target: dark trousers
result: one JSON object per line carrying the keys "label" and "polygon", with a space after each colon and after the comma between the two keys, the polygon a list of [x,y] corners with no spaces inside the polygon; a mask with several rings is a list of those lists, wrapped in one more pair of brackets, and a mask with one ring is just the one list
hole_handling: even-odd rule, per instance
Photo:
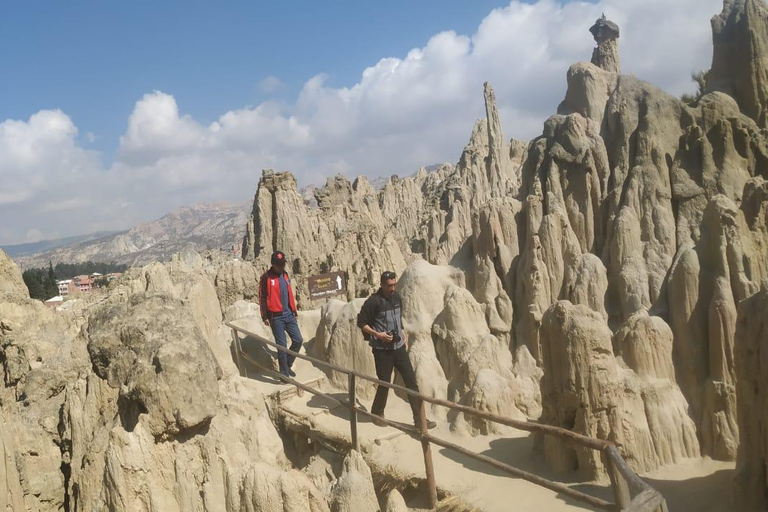
{"label": "dark trousers", "polygon": [[[389,383],[392,379],[393,369],[396,369],[402,377],[406,387],[410,389],[418,392],[418,387],[414,370],[411,363],[405,346],[395,350],[373,349],[376,372],[378,379]],[[389,388],[384,386],[378,386],[374,400],[371,409],[371,413],[382,416],[387,402]],[[421,400],[414,396],[409,395],[408,397],[412,410],[415,424],[418,422]]]}
{"label": "dark trousers", "polygon": [[[271,317],[270,322],[271,328],[274,336],[275,342],[283,347],[287,347],[286,331],[292,342],[290,350],[294,352],[299,352],[303,342],[303,340],[296,318],[292,313],[283,313]],[[278,350],[278,360],[280,373],[287,375],[294,362],[295,357]]]}

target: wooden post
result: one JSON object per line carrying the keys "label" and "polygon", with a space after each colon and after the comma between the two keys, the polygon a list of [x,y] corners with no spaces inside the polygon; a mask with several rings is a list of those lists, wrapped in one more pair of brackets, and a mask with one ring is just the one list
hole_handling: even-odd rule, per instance
{"label": "wooden post", "polygon": [[422,435],[421,440],[423,451],[426,477],[429,495],[429,506],[431,510],[436,510],[437,506],[437,493],[435,476],[430,444],[424,435],[428,433],[428,429],[425,405],[424,401],[420,399],[419,420],[419,430]]}
{"label": "wooden post", "polygon": [[358,452],[360,451],[360,446],[358,434],[358,428],[357,413],[355,409],[356,403],[356,379],[354,374],[348,374],[349,392],[350,416],[351,438],[353,449]]}
{"label": "wooden post", "polygon": [[240,376],[246,376],[243,364],[240,353],[240,343],[239,336],[236,330],[232,328],[233,348],[235,354],[236,364],[240,374]]}
{"label": "wooden post", "polygon": [[628,484],[614,463],[607,450],[603,450],[601,453],[601,457],[609,475],[616,505],[618,510],[624,510],[628,508],[631,502],[631,497]]}

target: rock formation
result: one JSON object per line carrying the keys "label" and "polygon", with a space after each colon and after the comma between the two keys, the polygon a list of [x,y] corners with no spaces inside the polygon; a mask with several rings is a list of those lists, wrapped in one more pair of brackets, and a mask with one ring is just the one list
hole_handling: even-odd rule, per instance
{"label": "rock formation", "polygon": [[765,356],[768,349],[768,282],[766,282],[763,291],[743,301],[739,306],[736,330],[736,388],[738,400],[738,425],[740,436],[735,482],[733,493],[734,510],[753,511],[765,510],[768,506],[768,454],[766,450],[768,434],[765,418],[768,411],[768,370]]}
{"label": "rock formation", "polygon": [[714,50],[712,67],[706,76],[707,88],[711,91],[721,91],[733,97],[746,115],[752,119],[762,128],[768,128],[768,11],[763,0],[725,0],[722,14],[712,18]]}
{"label": "rock formation", "polygon": [[[364,178],[334,177],[312,192],[316,205],[304,198],[291,174],[263,171],[244,241],[244,261],[215,262],[186,251],[168,263],[130,270],[102,304],[89,304],[78,322],[30,301],[16,268],[0,252],[0,361],[3,365],[0,424],[1,502],[34,510],[347,510],[379,506],[361,455],[352,454],[339,472],[317,460],[300,473],[289,465],[262,398],[233,368],[223,321],[256,313],[257,280],[274,248],[287,252],[301,309],[320,308],[299,318],[317,335],[312,348],[314,356],[373,375],[373,358],[355,323],[357,312],[385,269],[398,272],[411,353],[421,392],[511,417],[528,417],[617,443],[629,463],[640,472],[701,455],[739,462],[738,493],[745,506],[765,507],[764,369],[761,364],[768,271],[768,141],[765,111],[766,9],[760,0],[726,0],[723,13],[713,20],[715,50],[706,93],[691,106],[636,77],[619,75],[618,28],[603,18],[591,30],[598,43],[592,62],[577,63],[569,71],[567,96],[531,143],[504,140],[493,89],[484,86],[485,117],[477,122],[456,166],[446,165],[402,179],[393,176],[378,191]],[[585,478],[601,477],[604,470],[597,454],[544,437],[537,444],[554,468],[580,471]],[[308,298],[307,276],[332,270],[346,272],[348,297],[315,305]],[[459,415],[446,416],[453,430],[473,435],[497,432],[495,426]],[[268,336],[268,329],[256,317],[254,330]],[[345,387],[346,377],[330,374],[330,381]],[[187,379],[206,392],[192,396]],[[360,396],[370,396],[371,386],[361,382]],[[386,507],[402,507],[395,496]]]}
{"label": "rock formation", "polygon": [[606,71],[614,73],[620,73],[620,66],[618,46],[618,39],[620,35],[619,27],[614,23],[607,20],[605,14],[589,29],[598,45],[593,52],[591,63]]}
{"label": "rock formation", "polygon": [[[591,437],[613,441],[619,446],[625,459],[639,472],[700,455],[695,424],[687,414],[687,404],[675,382],[671,369],[671,332],[661,319],[650,317],[637,319],[617,334],[626,355],[640,348],[644,353],[632,353],[630,369],[622,366],[614,355],[610,330],[605,324],[603,316],[584,305],[574,305],[567,301],[559,301],[544,314],[541,339],[544,357],[544,375],[542,381],[542,402],[544,406],[541,421],[575,431]],[[557,438],[545,435],[541,441],[545,456],[555,468],[562,470],[575,469],[588,479],[598,478],[603,471],[599,453],[593,450],[575,447]],[[626,336],[640,336],[653,332],[656,327],[663,332],[632,342]],[[665,329],[669,336],[662,336]],[[647,342],[650,346],[641,348]]]}
{"label": "rock formation", "polygon": [[332,490],[332,512],[346,512],[367,511],[376,512],[380,510],[378,501],[375,493],[374,486],[370,469],[358,452],[352,451],[345,459],[342,473]]}
{"label": "rock formation", "polygon": [[[634,386],[635,398],[622,397],[618,402],[643,404],[665,434],[654,434],[655,439],[685,439],[677,452],[649,453],[660,447],[646,443],[627,448],[639,467],[650,468],[698,453],[733,461],[739,441],[733,352],[737,303],[755,293],[768,268],[765,223],[768,146],[763,114],[766,8],[759,0],[726,0],[722,14],[713,20],[715,46],[712,70],[707,74],[708,92],[692,106],[637,78],[619,74],[618,27],[603,17],[590,29],[598,44],[591,63],[577,63],[567,72],[568,91],[555,116],[546,121],[542,135],[527,144],[504,141],[492,88],[485,86],[486,117],[477,122],[457,165],[403,179],[393,178],[377,193],[362,178],[353,183],[337,177],[315,192],[317,210],[306,206],[289,175],[266,172],[259,185],[244,255],[263,266],[266,255],[278,246],[295,255],[294,270],[300,274],[343,269],[350,278],[349,298],[365,296],[375,289],[378,272],[388,266],[399,272],[420,258],[433,265],[450,265],[464,273],[464,280],[435,289],[428,307],[419,306],[420,295],[410,302],[417,374],[426,390],[493,409],[498,398],[484,394],[496,377],[480,370],[491,370],[506,382],[516,382],[516,407],[533,416],[540,410],[537,372],[551,356],[542,339],[542,322],[548,310],[562,300],[588,309],[590,321],[601,324],[612,362]],[[690,426],[679,411],[691,414],[699,446],[690,445]],[[662,408],[661,396],[675,412],[652,412],[650,403]],[[583,431],[592,432],[598,419],[587,414]],[[548,389],[549,396],[569,391]]]}
{"label": "rock formation", "polygon": [[306,307],[310,307],[303,276],[340,269],[348,275],[349,298],[368,295],[378,287],[378,275],[386,269],[402,272],[406,266],[406,258],[412,253],[424,254],[429,263],[448,264],[457,254],[472,231],[472,213],[493,198],[502,199],[516,193],[520,183],[519,167],[525,152],[523,143],[504,141],[492,87],[485,85],[486,118],[477,122],[457,167],[443,166],[431,172],[422,169],[412,178],[391,178],[379,193],[373,189],[366,178],[360,176],[352,183],[342,176],[329,178],[325,186],[314,190],[318,208],[308,206],[298,192],[295,180],[289,173],[264,172],[259,184],[244,243],[243,258],[255,262],[257,268],[267,268],[270,254],[278,248],[289,256],[292,271],[298,276],[299,300]]}
{"label": "rock formation", "polygon": [[[284,454],[282,442],[267,412],[264,399],[252,384],[233,373],[226,332],[219,331],[222,317],[213,282],[214,272],[194,253],[183,253],[166,265],[155,264],[128,272],[102,303],[92,306],[83,329],[77,330],[75,323],[31,300],[20,290],[3,294],[0,303],[0,351],[5,388],[0,389],[0,463],[5,468],[0,479],[0,504],[15,510],[83,510],[150,511],[213,510],[329,511],[329,500],[300,472],[292,469]],[[0,278],[3,291],[18,283],[18,269],[5,263]]]}

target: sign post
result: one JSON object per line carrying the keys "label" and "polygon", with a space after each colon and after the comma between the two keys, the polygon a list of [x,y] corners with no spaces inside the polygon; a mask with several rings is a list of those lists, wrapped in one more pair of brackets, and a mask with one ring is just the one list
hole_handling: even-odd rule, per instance
{"label": "sign post", "polygon": [[307,281],[311,300],[317,300],[334,296],[347,293],[347,285],[344,272],[339,271],[320,275],[310,276]]}

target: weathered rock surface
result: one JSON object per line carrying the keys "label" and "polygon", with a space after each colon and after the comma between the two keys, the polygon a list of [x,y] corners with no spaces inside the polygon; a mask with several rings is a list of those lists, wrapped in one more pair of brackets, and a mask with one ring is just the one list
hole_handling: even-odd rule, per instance
{"label": "weathered rock surface", "polygon": [[0,248],[0,295],[9,294],[20,295],[24,295],[28,296],[28,290],[22,278],[21,272],[9,257]]}
{"label": "weathered rock surface", "polygon": [[[376,289],[381,270],[398,271],[412,358],[421,391],[507,416],[527,416],[618,444],[634,470],[645,471],[701,454],[729,461],[739,455],[739,487],[748,505],[764,507],[766,469],[761,405],[764,400],[759,344],[763,337],[764,293],[757,293],[768,276],[768,138],[766,130],[767,9],[760,0],[725,0],[723,13],[713,20],[715,50],[706,93],[691,106],[636,77],[619,75],[618,28],[603,19],[593,29],[598,45],[591,62],[570,67],[566,97],[539,137],[527,144],[504,139],[492,88],[484,87],[486,116],[476,123],[457,164],[388,180],[379,191],[365,179],[334,178],[312,191],[316,206],[299,192],[290,173],[262,173],[244,243],[245,261],[216,266],[188,252],[168,263],[130,271],[80,333],[68,317],[56,317],[28,299],[17,272],[0,257],[0,361],[3,365],[1,450],[13,453],[16,471],[0,481],[10,500],[24,499],[28,508],[60,510],[66,498],[76,510],[145,510],[340,509],[371,493],[349,491],[368,484],[363,466],[350,459],[344,478],[320,492],[312,479],[291,472],[259,396],[237,378],[228,359],[229,341],[220,321],[253,315],[258,277],[274,248],[287,252],[301,309],[313,308],[306,285],[308,275],[339,269],[348,275],[347,302],[329,301],[306,321],[310,332],[318,332],[312,355],[373,375],[373,358],[354,321],[363,299]],[[547,438],[540,443],[546,457],[557,468],[580,471],[587,479],[603,475],[598,455]],[[167,395],[189,371],[207,391],[190,403]],[[473,434],[494,432],[495,426],[451,415],[452,428]],[[301,490],[294,497],[281,495],[289,485]],[[330,375],[331,381],[345,387],[346,377]],[[260,323],[255,328],[268,337],[270,331]],[[361,382],[362,396],[372,388]]]}
{"label": "weathered rock surface", "polygon": [[359,453],[352,450],[345,459],[342,473],[332,491],[331,512],[352,512],[363,511],[378,512],[380,507],[376,496],[370,469]]}
{"label": "weathered rock surface", "polygon": [[[603,317],[585,307],[560,300],[543,315],[542,344],[544,360],[544,375],[542,381],[543,422],[572,430],[591,437],[613,441],[619,445],[623,455],[636,470],[644,471],[700,455],[695,425],[687,413],[687,404],[673,380],[663,375],[640,375],[620,365],[612,350],[611,332],[604,323]],[[599,453],[593,450],[574,447],[554,437],[544,436],[541,440],[545,456],[555,468],[562,470],[575,469],[588,479],[599,477],[604,470]],[[667,347],[667,360],[671,354],[671,347]]]}
{"label": "weathered rock surface", "polygon": [[200,256],[184,252],[167,265],[157,264],[128,272],[99,305],[91,306],[84,328],[78,332],[75,323],[21,294],[5,294],[0,302],[0,342],[5,386],[0,391],[0,463],[5,468],[0,479],[0,503],[15,510],[216,511],[266,510],[284,512],[329,511],[327,499],[302,473],[292,470],[283,452],[282,442],[268,415],[263,397],[248,381],[221,371],[218,362],[227,358],[216,350],[220,339],[221,312],[211,273]]}
{"label": "weathered rock surface", "polygon": [[618,39],[620,35],[619,27],[614,23],[606,19],[605,14],[589,29],[598,45],[593,52],[591,63],[609,72],[616,73],[620,73],[620,63],[618,47]]}
{"label": "weathered rock surface", "polygon": [[15,265],[0,254],[3,269],[0,275],[0,289],[5,290],[0,296],[0,359],[3,375],[3,385],[0,389],[0,441],[3,453],[0,465],[5,468],[0,478],[0,498],[14,510],[59,510],[65,505],[65,477],[61,470],[62,454],[58,431],[58,418],[64,402],[64,390],[68,383],[89,370],[88,354],[76,326],[71,320],[48,309],[40,302],[30,299]]}
{"label": "weathered rock surface", "polygon": [[[528,144],[504,141],[493,91],[485,86],[486,117],[477,122],[457,165],[403,179],[392,179],[376,194],[363,178],[353,184],[338,177],[315,191],[317,210],[308,209],[289,175],[264,174],[257,195],[244,256],[257,262],[278,246],[296,254],[295,271],[300,274],[339,269],[349,274],[350,299],[373,292],[379,271],[388,266],[399,272],[420,258],[433,265],[450,265],[464,272],[464,281],[452,283],[466,288],[475,304],[457,309],[450,301],[435,300],[448,290],[442,277],[433,276],[440,285],[411,299],[415,367],[421,388],[459,400],[469,396],[480,369],[494,370],[502,379],[517,381],[517,408],[535,415],[539,376],[527,356],[544,365],[541,331],[544,313],[561,300],[587,307],[609,334],[611,350],[631,371],[647,404],[671,394],[671,406],[691,412],[702,454],[732,461],[738,445],[733,347],[737,303],[755,293],[759,282],[766,277],[768,141],[765,130],[766,8],[759,0],[726,0],[722,14],[713,20],[715,48],[706,94],[691,106],[635,77],[620,75],[617,26],[603,18],[591,29],[598,45],[590,63],[577,63],[569,69],[567,95],[538,138]],[[677,457],[640,453],[652,445],[634,447],[639,467],[656,467]],[[650,392],[645,381],[664,381],[667,390]],[[488,373],[471,399],[476,401],[492,378]],[[682,419],[666,424],[673,438],[682,426]],[[466,336],[452,326],[468,319]],[[694,453],[687,444],[680,453]]]}
{"label": "weathered rock surface", "polygon": [[385,505],[384,512],[410,512],[401,494],[396,490],[392,490],[387,496]]}
{"label": "weathered rock surface", "polygon": [[764,128],[768,126],[768,10],[763,0],[725,0],[723,12],[712,19],[714,50],[712,68],[707,75],[707,85],[710,90],[724,92],[735,98],[743,112]]}
{"label": "weathered rock surface", "polygon": [[[135,295],[128,304],[118,304],[92,319],[88,327],[88,347],[95,374],[120,391],[118,398],[125,410],[123,423],[129,427],[143,414],[149,432],[156,437],[176,436],[189,429],[207,424],[217,411],[218,391],[217,382],[221,376],[221,371],[202,333],[195,326],[194,318],[180,300],[161,295]],[[137,418],[129,417],[132,412]]]}
{"label": "weathered rock surface", "polygon": [[740,436],[736,473],[732,495],[734,506],[733,510],[754,511],[765,510],[768,506],[768,455],[766,451],[768,436],[768,430],[765,420],[768,409],[768,369],[765,364],[768,347],[768,281],[761,292],[745,300],[739,305],[735,347],[738,412],[738,425]]}
{"label": "weathered rock surface", "polygon": [[252,263],[235,260],[226,262],[218,271],[215,280],[215,286],[222,310],[224,310],[239,300],[244,300],[257,303],[259,302],[259,282],[260,276],[259,272]]}
{"label": "weathered rock surface", "polygon": [[444,166],[430,173],[423,169],[413,177],[404,179],[393,177],[378,193],[363,176],[351,183],[344,177],[330,178],[325,186],[314,191],[319,207],[310,208],[297,191],[295,179],[289,174],[264,171],[254,202],[254,216],[250,219],[244,243],[244,259],[256,261],[258,268],[265,268],[272,251],[279,248],[287,254],[295,274],[300,301],[306,302],[308,292],[301,277],[332,270],[346,271],[350,298],[368,295],[378,287],[378,277],[383,270],[403,271],[410,253],[421,253],[430,263],[447,264],[452,260],[472,231],[472,213],[493,198],[501,199],[517,192],[520,182],[518,169],[525,154],[522,143],[504,141],[493,89],[485,84],[486,118],[478,122],[456,168]]}
{"label": "weathered rock surface", "polygon": [[[310,355],[344,368],[352,369],[364,374],[374,376],[376,375],[374,360],[372,352],[361,331],[357,326],[357,317],[365,299],[357,299],[348,303],[335,300],[331,300],[321,309],[321,320],[317,332],[317,337]],[[348,384],[348,375],[328,370],[330,381],[341,388],[345,388]],[[375,386],[366,381],[357,382],[357,390],[363,397],[371,398],[375,390]]]}

